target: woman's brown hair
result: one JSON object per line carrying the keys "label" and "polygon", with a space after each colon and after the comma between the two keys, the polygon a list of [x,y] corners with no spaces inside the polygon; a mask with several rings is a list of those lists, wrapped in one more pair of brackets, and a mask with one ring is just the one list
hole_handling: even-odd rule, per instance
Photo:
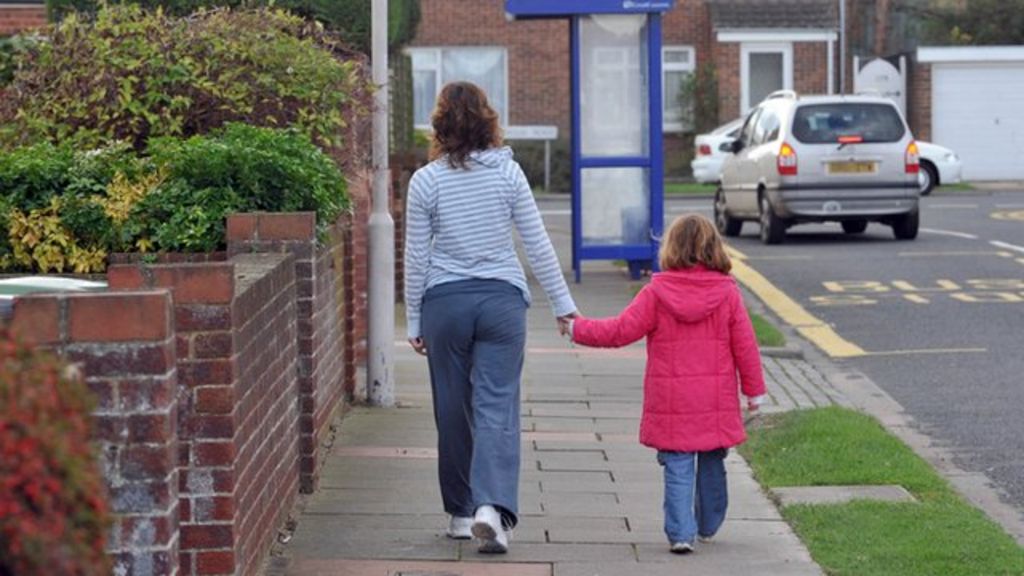
{"label": "woman's brown hair", "polygon": [[688,214],[679,217],[672,223],[662,241],[659,253],[659,262],[662,270],[669,270],[690,268],[698,264],[723,273],[728,273],[731,269],[731,261],[726,252],[724,244],[718,232],[710,220],[703,216],[695,214]]}
{"label": "woman's brown hair", "polygon": [[443,87],[432,116],[433,136],[430,156],[432,160],[446,156],[451,168],[467,168],[466,161],[470,154],[475,151],[501,146],[502,140],[498,114],[489,104],[484,90],[469,82],[452,82]]}

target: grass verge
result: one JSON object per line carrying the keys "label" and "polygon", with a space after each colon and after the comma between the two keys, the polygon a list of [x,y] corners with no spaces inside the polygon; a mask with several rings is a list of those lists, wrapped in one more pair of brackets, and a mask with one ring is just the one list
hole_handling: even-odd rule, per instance
{"label": "grass verge", "polygon": [[783,347],[786,343],[784,335],[771,323],[759,314],[749,312],[758,344],[762,347]]}
{"label": "grass verge", "polygon": [[686,182],[665,182],[664,187],[664,195],[713,195],[717,187],[715,184],[705,184]]}
{"label": "grass verge", "polygon": [[750,440],[739,450],[753,467],[757,479],[766,487],[824,485],[858,485],[901,484],[918,499],[918,503],[887,503],[863,500],[839,505],[796,505],[784,507],[782,513],[811,551],[813,558],[831,575],[881,576],[886,575],[915,576],[987,576],[1024,574],[1024,550],[999,527],[963,499],[924,461],[871,417],[846,409],[834,407],[766,416],[763,426],[750,432]]}

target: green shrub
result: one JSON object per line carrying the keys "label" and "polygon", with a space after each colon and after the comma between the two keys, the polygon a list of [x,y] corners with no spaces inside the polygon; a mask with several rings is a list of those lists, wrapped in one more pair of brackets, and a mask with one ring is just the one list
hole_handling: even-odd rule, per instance
{"label": "green shrub", "polygon": [[341,61],[336,46],[322,28],[277,9],[200,12],[187,19],[176,19],[160,12],[147,12],[132,4],[100,9],[94,21],[71,14],[49,32],[49,40],[17,59],[21,66],[0,105],[0,145],[10,147],[42,141],[73,144],[77,148],[96,148],[124,140],[141,152],[151,137],[201,135],[232,121],[271,127],[297,126],[323,147],[337,151],[353,143],[344,141],[351,124],[366,121],[372,96],[363,66],[356,60]]}
{"label": "green shrub", "polygon": [[111,569],[104,548],[109,518],[104,486],[89,439],[89,416],[93,403],[84,383],[63,376],[61,366],[53,358],[14,341],[5,330],[0,329],[0,574],[63,574],[85,576],[109,574]]}
{"label": "green shrub", "polygon": [[[187,16],[202,8],[250,6],[276,6],[319,21],[330,30],[341,32],[346,42],[366,53],[370,52],[371,32],[371,0],[165,0],[131,0],[131,2],[147,8],[161,7],[166,13],[176,16]],[[421,14],[419,0],[389,0],[389,45],[393,48],[405,45],[414,38]],[[95,13],[101,3],[97,0],[46,0],[51,19],[60,19],[73,12]]]}
{"label": "green shrub", "polygon": [[39,40],[36,36],[28,35],[30,36],[16,36],[0,38],[0,88],[8,84],[13,78],[18,66],[18,57],[23,54],[29,51],[38,44]]}
{"label": "green shrub", "polygon": [[277,212],[314,211],[322,233],[348,208],[345,179],[335,163],[298,130],[276,130],[232,123],[217,132],[184,140],[168,137],[153,139],[149,156],[140,157],[124,143],[86,152],[71,152],[68,145],[57,147],[45,142],[0,156],[0,219],[8,233],[0,240],[0,270],[9,269],[87,273],[103,271],[109,253],[163,251],[206,252],[223,249],[226,215],[236,212],[257,211]]}
{"label": "green shrub", "polygon": [[[545,148],[544,142],[538,141],[511,141],[507,143],[514,149],[515,159],[519,162],[531,185],[536,190],[541,190],[544,184]],[[569,194],[572,186],[571,153],[568,139],[562,139],[551,142],[551,172],[550,176],[551,188],[550,192]]]}

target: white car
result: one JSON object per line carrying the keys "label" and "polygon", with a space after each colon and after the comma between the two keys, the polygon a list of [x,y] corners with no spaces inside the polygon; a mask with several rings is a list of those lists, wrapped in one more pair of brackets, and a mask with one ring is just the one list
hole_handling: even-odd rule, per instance
{"label": "white car", "polygon": [[929,195],[934,187],[949,184],[955,184],[961,182],[962,166],[960,159],[952,150],[936,144],[921,141],[917,141],[920,159],[920,167],[919,178],[921,195]]}
{"label": "white car", "polygon": [[[731,153],[730,148],[732,142],[737,137],[742,125],[743,117],[718,127],[706,134],[698,135],[695,140],[696,154],[691,166],[695,180],[701,183],[719,183],[721,176],[721,168],[724,158]],[[962,166],[960,159],[952,150],[929,142],[917,141],[919,152],[921,169],[919,175],[921,195],[929,195],[935,186],[961,183]]]}
{"label": "white car", "polygon": [[695,156],[691,163],[694,178],[698,183],[716,183],[720,180],[722,163],[724,158],[731,153],[731,143],[736,139],[742,126],[743,118],[739,118],[721,126],[706,134],[698,135],[695,140]]}

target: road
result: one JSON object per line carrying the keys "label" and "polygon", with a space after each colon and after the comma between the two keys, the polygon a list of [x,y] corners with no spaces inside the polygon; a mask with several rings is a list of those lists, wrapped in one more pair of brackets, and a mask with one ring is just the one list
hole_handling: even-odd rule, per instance
{"label": "road", "polygon": [[[793,228],[781,246],[763,246],[759,241],[757,223],[746,223],[742,235],[729,242],[742,256],[742,264],[764,278],[820,322],[831,336],[815,342],[841,366],[861,371],[897,400],[933,440],[949,447],[965,470],[985,473],[1008,497],[1009,503],[1024,512],[1024,254],[1024,189],[1019,191],[940,193],[922,200],[922,229],[917,241],[895,242],[889,228],[872,223],[864,235],[845,236],[837,225],[810,225]],[[541,203],[546,221],[559,238],[568,234],[568,203],[547,201]],[[667,219],[686,211],[698,211],[710,216],[710,199],[671,199],[666,206]]]}

